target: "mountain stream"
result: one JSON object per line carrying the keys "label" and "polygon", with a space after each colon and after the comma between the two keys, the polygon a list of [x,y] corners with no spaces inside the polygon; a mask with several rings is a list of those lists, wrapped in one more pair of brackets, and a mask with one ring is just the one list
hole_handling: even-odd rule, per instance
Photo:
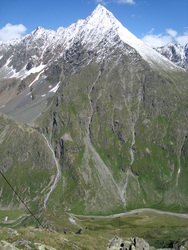
{"label": "mountain stream", "polygon": [[51,145],[48,141],[46,137],[44,137],[46,136],[42,134],[46,141],[48,147],[52,153],[53,157],[54,160],[56,165],[57,171],[57,173],[54,181],[51,187],[49,192],[47,194],[45,199],[44,200],[44,207],[46,210],[46,204],[51,194],[55,188],[57,184],[61,174],[61,171],[59,165],[55,156],[54,150],[53,149]]}
{"label": "mountain stream", "polygon": [[179,165],[178,170],[176,181],[176,186],[178,186],[180,173],[181,173],[181,156],[185,143],[185,142],[187,138],[187,134],[186,134],[180,147],[180,148],[178,156],[178,167]]}
{"label": "mountain stream", "polygon": [[[99,175],[99,176],[103,176],[104,179],[108,179],[108,182],[111,182],[115,187],[123,204],[125,204],[125,199],[123,194],[122,196],[122,192],[120,188],[116,182],[111,172],[104,162],[103,161],[100,156],[96,150],[93,146],[91,140],[91,125],[94,111],[92,97],[91,98],[91,93],[95,85],[98,81],[101,75],[101,72],[99,72],[99,74],[96,80],[91,87],[91,88],[88,94],[88,98],[90,102],[91,112],[90,112],[88,124],[86,137],[84,138],[84,142],[87,150],[89,149],[95,159],[95,167],[97,168]],[[100,93],[99,95],[98,99],[100,97]]]}

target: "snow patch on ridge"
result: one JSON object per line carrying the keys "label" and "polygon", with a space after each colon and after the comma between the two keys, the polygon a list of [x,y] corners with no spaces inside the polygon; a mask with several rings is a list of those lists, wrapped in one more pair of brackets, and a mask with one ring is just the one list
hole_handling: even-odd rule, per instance
{"label": "snow patch on ridge", "polygon": [[44,70],[42,70],[36,77],[33,81],[33,82],[30,83],[29,87],[31,87],[39,78],[42,73],[44,73]]}
{"label": "snow patch on ridge", "polygon": [[40,64],[39,66],[31,68],[28,72],[30,74],[31,74],[34,73],[32,74],[37,73],[44,69],[45,65]]}
{"label": "snow patch on ridge", "polygon": [[[9,65],[11,62],[13,56],[11,56],[7,61],[5,65],[0,69],[0,73],[5,73],[3,74],[7,76],[3,78],[5,79],[8,78],[20,78],[22,80],[24,79],[31,74],[34,74],[39,72],[43,70],[46,65],[44,65],[40,64],[39,66],[31,68],[28,72],[25,65],[20,71],[16,72],[16,70],[12,67],[14,66],[9,66]],[[30,84],[31,85],[34,83]]]}
{"label": "snow patch on ridge", "polygon": [[44,65],[40,64],[39,66],[31,68],[28,72],[25,68],[27,67],[24,67],[20,72],[16,73],[14,77],[21,78],[22,81],[24,79],[31,74],[34,74],[39,72],[43,70],[46,65]]}
{"label": "snow patch on ridge", "polygon": [[58,90],[60,82],[58,82],[56,86],[49,91],[50,92],[54,92],[54,93]]}

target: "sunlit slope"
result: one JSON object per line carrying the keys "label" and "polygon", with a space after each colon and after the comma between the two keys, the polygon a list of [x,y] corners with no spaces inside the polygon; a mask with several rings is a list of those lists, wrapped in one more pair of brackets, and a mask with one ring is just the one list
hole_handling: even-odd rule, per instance
{"label": "sunlit slope", "polygon": [[42,115],[37,124],[49,135],[52,133],[52,142],[62,167],[62,175],[64,179],[63,188],[57,191],[61,198],[60,206],[63,204],[74,213],[100,213],[104,214],[118,212],[140,207],[150,207],[174,211],[187,211],[187,196],[188,192],[186,183],[187,177],[187,103],[187,73],[160,68],[154,69],[148,64],[134,51],[131,56],[126,53],[126,47],[120,51],[119,48],[113,50],[108,58],[99,64],[95,58],[87,65],[87,60],[80,62],[76,57],[83,49],[79,47],[71,56],[72,63],[65,64],[61,72],[66,72],[65,78],[61,83],[50,110]]}
{"label": "sunlit slope", "polygon": [[[26,125],[20,124],[1,114],[0,115],[0,170],[2,174],[0,174],[0,187],[1,193],[0,208],[9,210],[18,209],[22,209],[29,213],[23,204],[9,185],[10,184],[22,200],[32,211],[39,212],[43,207],[43,202],[47,192],[55,179],[56,171],[55,163],[51,153],[42,135],[37,131]],[[9,183],[3,178],[2,173]]]}

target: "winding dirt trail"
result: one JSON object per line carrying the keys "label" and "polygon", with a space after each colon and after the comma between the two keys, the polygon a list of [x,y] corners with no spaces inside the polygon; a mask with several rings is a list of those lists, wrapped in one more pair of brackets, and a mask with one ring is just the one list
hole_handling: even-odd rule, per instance
{"label": "winding dirt trail", "polygon": [[121,213],[119,214],[115,214],[106,216],[92,216],[94,215],[88,216],[90,215],[84,216],[86,215],[82,215],[70,214],[75,217],[96,218],[102,218],[111,219],[120,217],[128,215],[131,215],[139,213],[150,212],[156,213],[162,215],[167,215],[174,216],[182,218],[188,219],[188,214],[184,214],[168,212],[158,210],[154,209],[147,208],[144,208],[140,209],[136,209],[129,212]]}
{"label": "winding dirt trail", "polygon": [[0,224],[2,224],[7,225],[12,224],[16,222],[20,222],[18,223],[17,224],[17,225],[21,223],[24,219],[30,216],[30,214],[23,214],[21,215],[17,218],[13,220],[1,221],[0,220]]}

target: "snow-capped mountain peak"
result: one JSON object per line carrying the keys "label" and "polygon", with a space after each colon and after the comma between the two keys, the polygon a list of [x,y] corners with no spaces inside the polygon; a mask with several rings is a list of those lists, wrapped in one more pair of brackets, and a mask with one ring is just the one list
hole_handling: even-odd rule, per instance
{"label": "snow-capped mountain peak", "polygon": [[95,48],[103,39],[105,36],[108,40],[109,36],[106,34],[112,29],[117,31],[117,28],[119,24],[118,20],[114,17],[115,16],[104,7],[99,4],[93,12],[84,20],[79,20],[75,23],[74,23],[67,28],[59,28],[56,33],[56,37],[54,41],[54,43],[58,43],[64,44],[65,48],[68,49],[74,42],[79,40],[82,44],[83,45],[89,44],[90,49],[91,48]]}
{"label": "snow-capped mountain peak", "polygon": [[[92,61],[100,64],[104,62],[108,59],[110,60],[112,55],[119,53],[125,54],[133,62],[138,63],[142,59],[153,67],[162,70],[182,70],[161,55],[156,51],[145,44],[135,36],[118,21],[111,12],[99,4],[94,11],[84,20],[79,20],[71,25],[67,28],[60,27],[57,31],[49,30],[39,27],[29,34],[19,40],[15,43],[5,43],[0,45],[0,79],[3,85],[2,89],[8,86],[9,82],[14,83],[12,88],[14,92],[13,98],[15,94],[20,101],[20,95],[30,96],[32,91],[36,88],[38,98],[47,98],[55,92],[49,92],[49,88],[52,88],[51,80],[54,86],[59,86],[61,66],[66,73],[68,70],[61,65],[65,65],[72,70],[71,74],[75,73],[79,67],[84,67]],[[9,100],[9,93],[7,90],[7,95],[3,96],[2,106],[6,105]]]}
{"label": "snow-capped mountain peak", "polygon": [[156,52],[157,51],[162,55],[167,58],[171,61],[175,63],[177,65],[183,68],[187,69],[188,67],[188,44],[187,44],[184,46],[181,45],[177,43],[172,43],[172,42],[162,47],[156,48]]}
{"label": "snow-capped mountain peak", "polygon": [[86,22],[86,23],[91,25],[92,26],[99,26],[97,25],[103,26],[107,29],[111,28],[113,24],[114,25],[117,25],[118,21],[110,11],[109,11],[103,6],[99,4],[91,14],[87,17]]}
{"label": "snow-capped mountain peak", "polygon": [[100,42],[104,38],[108,40],[112,45],[114,40],[117,42],[117,39],[113,39],[118,36],[120,39],[122,41],[128,45],[133,48],[141,55],[143,59],[147,61],[153,65],[159,64],[166,68],[175,68],[174,64],[164,58],[152,48],[148,46],[134,35],[119,22],[110,11],[109,11],[103,6],[99,4],[96,8],[88,17],[83,24],[78,33],[77,36],[80,36],[83,44],[90,43],[91,48],[97,47]]}
{"label": "snow-capped mountain peak", "polygon": [[[20,64],[16,63],[16,59],[12,58],[8,66],[15,70],[17,72],[26,67],[29,62],[32,67],[37,67],[40,65],[49,65],[50,62],[59,58],[72,46],[77,42],[87,49],[95,50],[99,55],[101,51],[105,57],[105,48],[114,46],[121,42],[125,43],[137,51],[141,56],[141,57],[152,65],[175,69],[177,67],[153,49],[148,46],[135,36],[118,21],[110,11],[109,11],[103,6],[99,4],[91,14],[84,20],[80,20],[66,28],[60,28],[56,31],[44,29],[40,26],[35,30],[21,39],[16,44],[20,50],[22,47],[22,60],[20,60]],[[0,55],[5,64],[10,57],[10,55],[5,60],[0,50]],[[12,53],[19,56],[16,48]],[[6,46],[1,46],[1,48],[6,50]],[[104,40],[106,45],[103,44]]]}

